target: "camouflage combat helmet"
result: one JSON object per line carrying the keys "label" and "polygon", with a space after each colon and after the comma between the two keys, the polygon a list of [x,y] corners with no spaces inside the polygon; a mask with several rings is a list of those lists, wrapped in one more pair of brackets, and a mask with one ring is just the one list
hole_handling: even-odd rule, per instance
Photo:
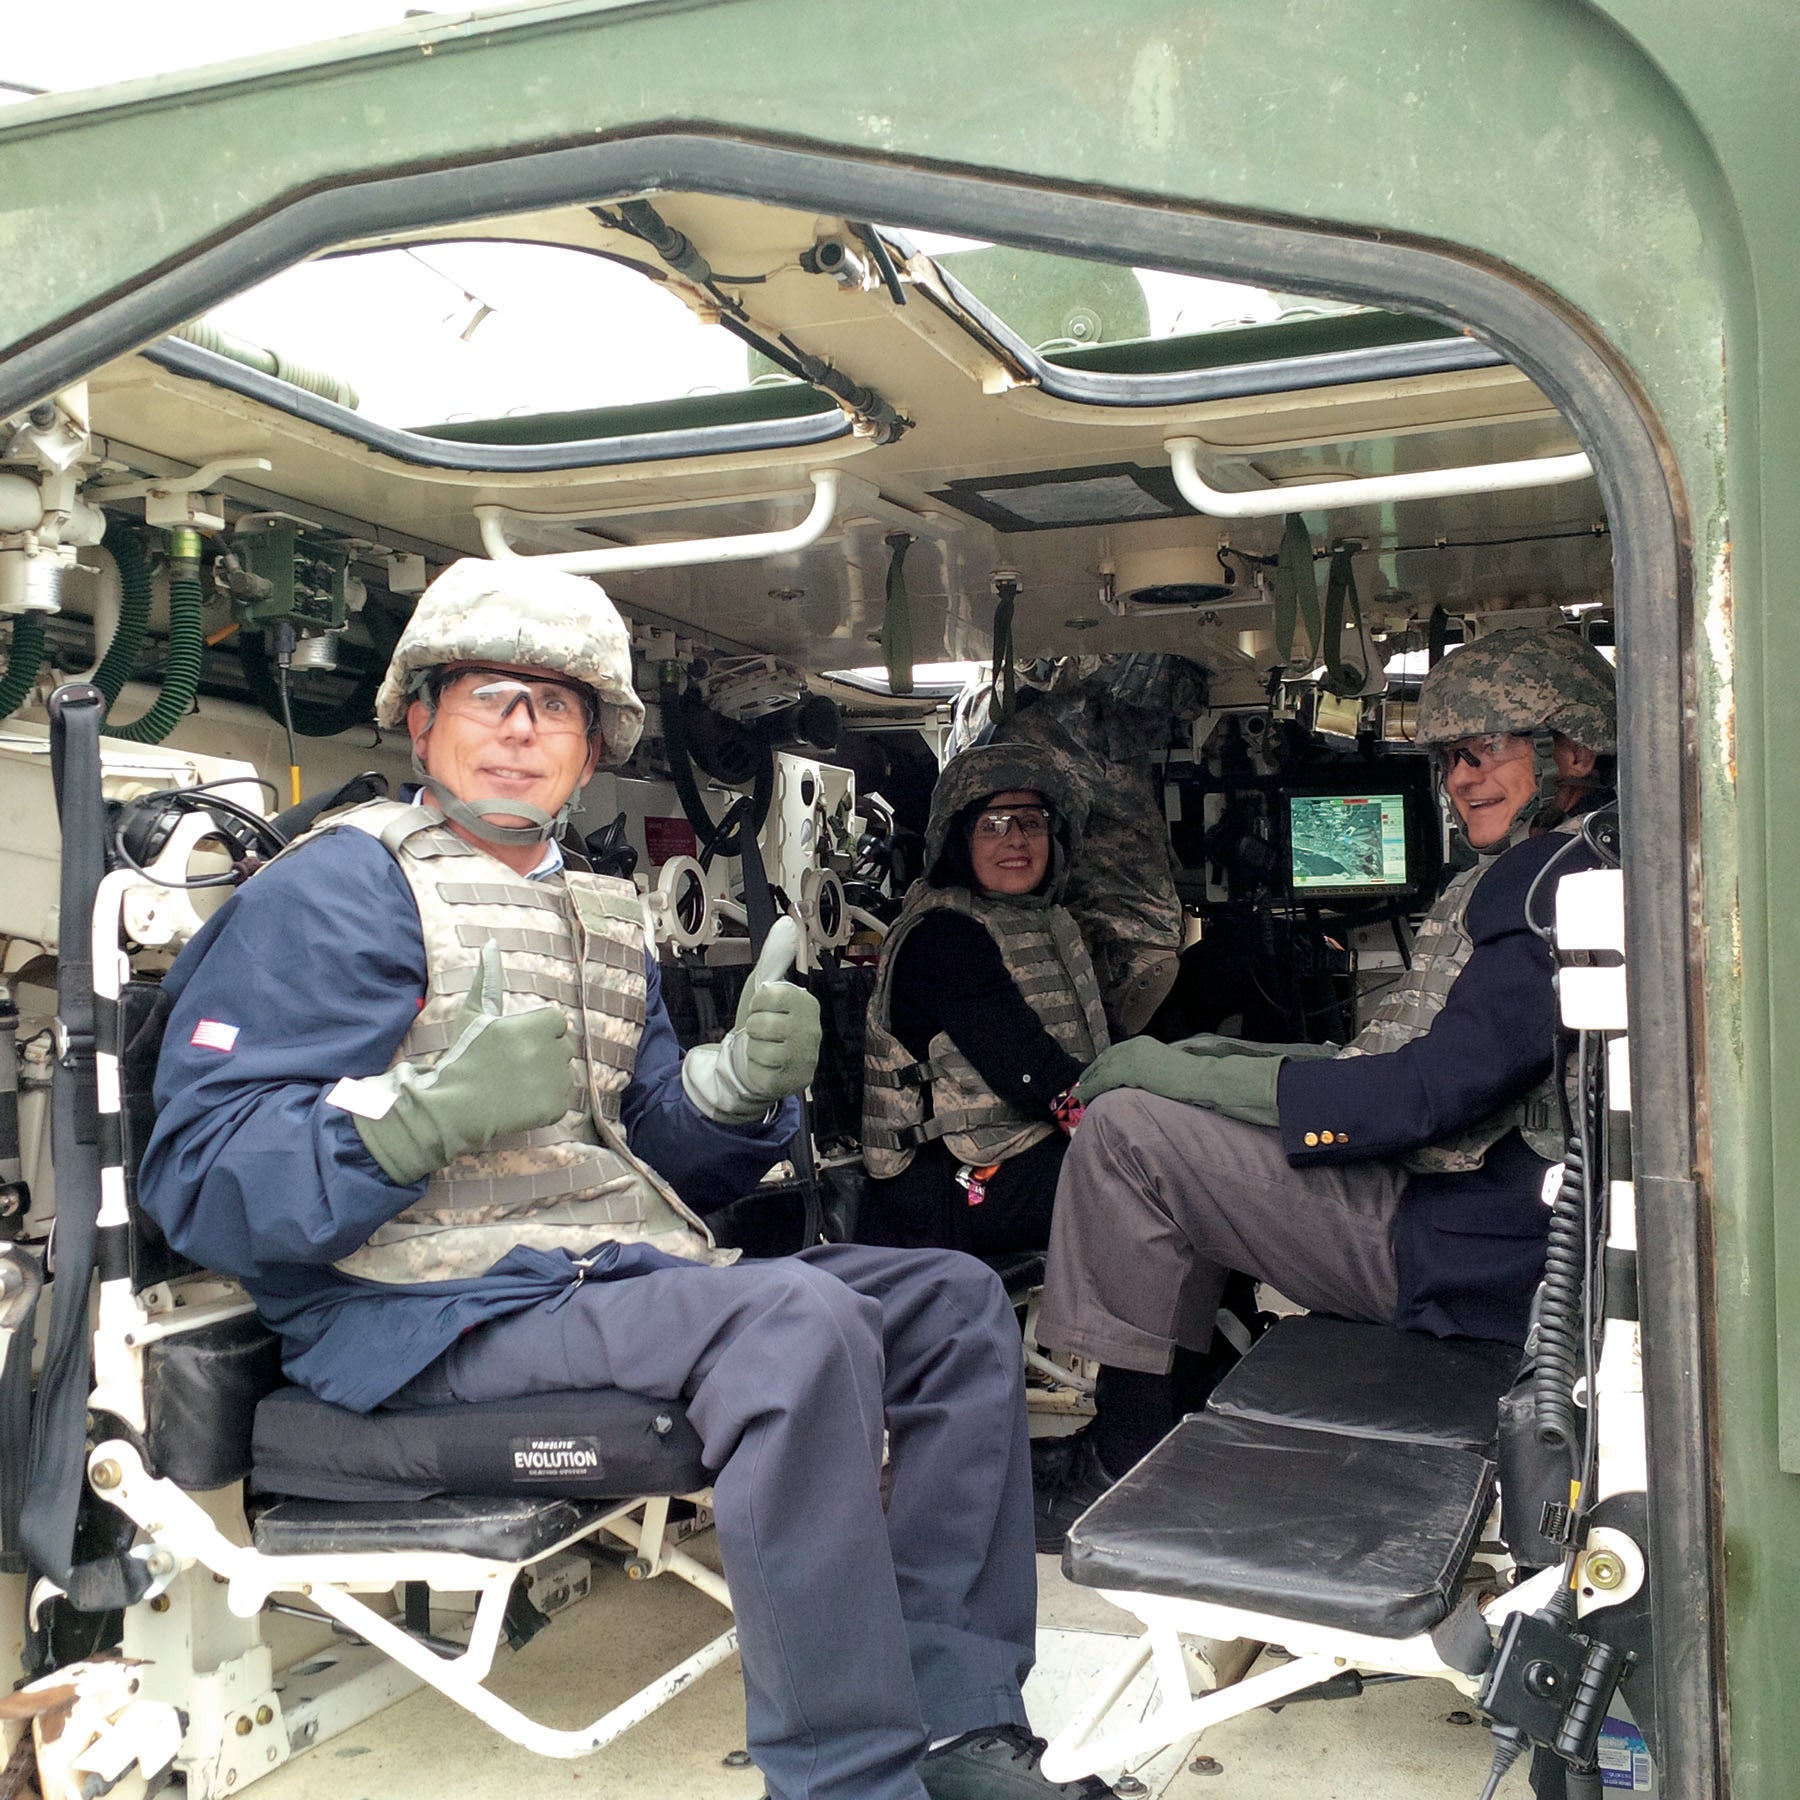
{"label": "camouflage combat helmet", "polygon": [[994,794],[1011,790],[1032,790],[1042,795],[1052,814],[1053,868],[1045,899],[1053,898],[1065,880],[1068,866],[1078,847],[1089,807],[1068,759],[1047,747],[1023,742],[995,742],[962,752],[945,767],[934,789],[926,831],[926,871],[937,877],[955,829],[974,807]]}
{"label": "camouflage combat helmet", "polygon": [[[634,748],[643,729],[644,705],[632,686],[630,646],[626,627],[603,589],[588,579],[519,560],[494,561],[470,558],[452,564],[424,591],[400,639],[376,699],[376,720],[388,727],[402,726],[409,701],[422,695],[431,671],[452,663],[485,662],[534,668],[585,686],[594,696],[601,765],[621,764]],[[489,843],[516,845],[546,840],[574,813],[581,792],[578,786],[554,817],[521,800],[455,795],[427,773],[415,747],[413,768],[448,818]],[[525,818],[529,824],[504,826],[491,823],[493,815]]]}
{"label": "camouflage combat helmet", "polygon": [[1529,735],[1540,730],[1554,731],[1602,756],[1616,751],[1615,673],[1603,656],[1572,630],[1512,628],[1492,631],[1446,656],[1427,675],[1420,693],[1415,740],[1426,745],[1491,734]]}
{"label": "camouflage combat helmet", "polygon": [[535,566],[528,560],[492,561],[468,557],[449,566],[424,591],[401,637],[376,700],[376,717],[383,726],[398,727],[429,670],[454,662],[488,662],[538,667],[588,687],[596,697],[605,766],[625,761],[641,735],[645,708],[632,685],[629,637],[605,590],[587,578]]}

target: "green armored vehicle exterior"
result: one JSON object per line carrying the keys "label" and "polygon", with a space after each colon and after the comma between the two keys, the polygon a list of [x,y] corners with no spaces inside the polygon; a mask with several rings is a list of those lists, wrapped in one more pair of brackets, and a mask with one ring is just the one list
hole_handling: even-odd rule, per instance
{"label": "green armored vehicle exterior", "polygon": [[[1631,1124],[1610,1175],[1633,1206],[1646,1482],[1632,1516],[1637,1670],[1661,1794],[1782,1800],[1800,1763],[1800,1721],[1785,1692],[1800,1600],[1800,1221],[1780,1173],[1799,1155],[1800,953],[1779,923],[1800,866],[1779,793],[1800,629],[1781,582],[1800,561],[1800,353],[1783,324],[1800,276],[1793,122],[1800,15],[1769,0],[1437,3],[1427,0],[1137,0],[1115,5],[558,2],[422,18],[366,37],[0,111],[0,869],[0,966],[25,1133],[0,1134],[0,1238],[38,1244],[50,1216],[47,1017],[73,921],[58,917],[45,701],[57,680],[93,678],[128,731],[102,753],[111,798],[215,778],[326,791],[368,766],[405,778],[405,746],[369,735],[385,661],[425,577],[460,556],[540,556],[603,582],[629,620],[650,729],[631,769],[591,800],[585,828],[625,819],[665,953],[706,956],[695,908],[732,911],[735,849],[703,855],[731,797],[751,793],[773,877],[834,968],[863,928],[852,854],[904,735],[943,747],[963,664],[1051,691],[1105,657],[1166,652],[1205,671],[1208,709],[1155,752],[1177,893],[1204,944],[1247,890],[1216,835],[1237,794],[1279,860],[1295,733],[1344,792],[1347,768],[1414,769],[1408,702],[1425,659],[1495,623],[1568,623],[1617,658],[1626,993],[1609,1105]],[[1321,931],[1376,966],[1367,922],[1419,905],[1440,853],[1425,783],[1364,787],[1411,794],[1412,872],[1325,899],[1269,876],[1256,904],[1286,932]],[[849,785],[794,711],[822,695],[888,762]],[[531,393],[456,381],[517,321],[550,375]],[[345,350],[261,342],[251,299],[286,295],[287,319],[338,321]],[[142,975],[193,926],[127,910],[124,939]],[[443,350],[412,390],[378,377],[425,319]],[[1319,961],[1331,1008],[1318,1037],[1356,1025],[1356,968]],[[774,713],[788,722],[772,777],[730,759]],[[277,1764],[301,1747],[249,1707],[249,1737]],[[193,1795],[225,1791],[228,1757],[181,1763]],[[691,755],[710,794],[699,825],[674,793]],[[8,1542],[0,1598],[23,1616],[25,1558]]]}

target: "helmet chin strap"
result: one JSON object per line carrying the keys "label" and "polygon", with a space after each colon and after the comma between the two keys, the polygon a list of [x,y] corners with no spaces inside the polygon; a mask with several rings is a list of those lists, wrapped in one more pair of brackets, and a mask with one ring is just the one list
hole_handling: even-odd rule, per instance
{"label": "helmet chin strap", "polygon": [[[575,812],[585,784],[578,784],[555,814],[550,814],[533,804],[517,798],[463,800],[427,772],[415,743],[412,754],[412,767],[426,791],[434,798],[445,817],[485,842],[509,848],[545,842],[555,835]],[[523,825],[500,825],[492,822],[496,816],[522,817],[531,822]]]}
{"label": "helmet chin strap", "polygon": [[1540,726],[1532,734],[1533,755],[1536,790],[1532,799],[1523,807],[1507,838],[1508,847],[1533,831],[1551,830],[1567,816],[1558,802],[1558,791],[1563,781],[1554,756],[1554,735],[1548,727]]}
{"label": "helmet chin strap", "polygon": [[[1554,757],[1554,734],[1547,728],[1540,727],[1532,733],[1535,791],[1521,806],[1505,834],[1487,847],[1469,846],[1477,857],[1485,860],[1500,856],[1535,832],[1553,829],[1566,815],[1556,798],[1563,780]],[[1469,841],[1458,820],[1456,831],[1466,845]]]}

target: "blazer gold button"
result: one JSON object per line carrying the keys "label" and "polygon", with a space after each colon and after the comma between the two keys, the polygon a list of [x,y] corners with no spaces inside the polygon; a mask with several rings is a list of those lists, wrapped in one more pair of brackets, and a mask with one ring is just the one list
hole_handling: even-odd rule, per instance
{"label": "blazer gold button", "polygon": [[1304,1137],[1304,1144],[1308,1147],[1312,1147],[1317,1146],[1320,1141],[1318,1133],[1308,1131]]}
{"label": "blazer gold button", "polygon": [[1322,1144],[1329,1145],[1335,1141],[1333,1132],[1328,1130],[1320,1133],[1320,1141]]}

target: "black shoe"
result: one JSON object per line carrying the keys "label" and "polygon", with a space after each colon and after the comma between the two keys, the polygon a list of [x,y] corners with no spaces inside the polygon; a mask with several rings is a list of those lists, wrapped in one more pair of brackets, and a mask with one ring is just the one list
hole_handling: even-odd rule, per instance
{"label": "black shoe", "polygon": [[919,1774],[931,1800],[1113,1800],[1113,1790],[1097,1777],[1089,1776],[1064,1784],[1052,1784],[1043,1774],[1039,1763],[1046,1744],[1023,1727],[1009,1724],[968,1732],[924,1756]]}
{"label": "black shoe", "polygon": [[1030,1460],[1034,1489],[1040,1490],[1060,1477],[1067,1468],[1083,1440],[1092,1435],[1093,1425],[1091,1420],[1070,1433],[1039,1436],[1030,1439]]}
{"label": "black shoe", "polygon": [[1074,1446],[1061,1461],[1047,1461],[1042,1475],[1033,1467],[1035,1545],[1039,1553],[1060,1554],[1069,1527],[1114,1484],[1115,1478],[1103,1467],[1092,1435],[1083,1431],[1067,1440]]}

